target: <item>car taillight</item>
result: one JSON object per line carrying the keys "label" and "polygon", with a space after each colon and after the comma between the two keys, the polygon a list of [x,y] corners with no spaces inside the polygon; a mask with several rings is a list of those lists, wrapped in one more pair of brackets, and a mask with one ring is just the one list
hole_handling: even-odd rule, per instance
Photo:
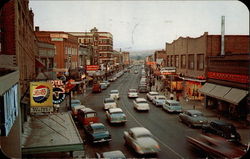
{"label": "car taillight", "polygon": [[156,148],[159,149],[160,149],[160,146],[159,145],[155,145]]}

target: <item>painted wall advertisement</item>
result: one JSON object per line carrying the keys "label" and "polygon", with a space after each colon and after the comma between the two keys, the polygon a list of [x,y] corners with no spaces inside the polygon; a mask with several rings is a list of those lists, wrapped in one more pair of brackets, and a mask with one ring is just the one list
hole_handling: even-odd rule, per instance
{"label": "painted wall advertisement", "polygon": [[52,112],[53,110],[53,91],[52,84],[49,82],[31,82],[30,85],[30,101],[31,113],[46,112]]}

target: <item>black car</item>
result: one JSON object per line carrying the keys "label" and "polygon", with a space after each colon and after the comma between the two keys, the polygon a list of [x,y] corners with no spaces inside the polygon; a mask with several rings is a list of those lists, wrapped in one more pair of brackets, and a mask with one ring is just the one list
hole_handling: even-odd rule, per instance
{"label": "black car", "polygon": [[207,125],[202,126],[202,132],[207,133],[207,132],[215,134],[223,137],[230,140],[235,141],[240,141],[241,139],[240,135],[236,130],[235,126],[233,124],[223,121],[219,120],[215,120],[213,121],[212,121]]}

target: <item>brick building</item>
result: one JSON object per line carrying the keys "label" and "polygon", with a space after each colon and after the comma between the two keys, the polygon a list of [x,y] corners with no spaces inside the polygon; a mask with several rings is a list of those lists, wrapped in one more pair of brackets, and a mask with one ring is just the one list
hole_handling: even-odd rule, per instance
{"label": "brick building", "polygon": [[[0,65],[2,69],[19,70],[7,74],[1,77],[0,81],[4,83],[0,88],[0,101],[1,105],[5,106],[0,108],[14,108],[7,112],[1,109],[1,128],[1,132],[0,143],[1,151],[10,158],[21,158],[21,132],[22,128],[21,123],[21,117],[25,117],[27,114],[23,113],[23,109],[27,108],[26,105],[19,106],[22,99],[29,87],[29,82],[35,79],[35,58],[37,50],[33,28],[33,14],[32,10],[29,10],[29,0],[11,0],[2,5],[1,4],[0,13]],[[11,130],[7,136],[2,137],[2,130]],[[2,118],[7,117],[9,118]]]}
{"label": "brick building", "polygon": [[56,48],[54,60],[54,66],[55,68],[59,68],[74,69],[78,67],[78,51],[79,45],[76,37],[68,33],[60,31],[39,31],[39,27],[36,27],[35,34],[38,40],[40,41],[54,44]]}
{"label": "brick building", "polygon": [[90,63],[93,65],[99,65],[109,63],[110,65],[114,65],[113,52],[113,37],[111,33],[107,32],[98,32],[98,28],[97,30],[95,27],[89,32],[70,32],[68,33],[75,36],[78,38],[78,42],[84,46],[91,46],[93,49],[93,61]]}
{"label": "brick building", "polygon": [[127,66],[130,64],[130,59],[129,52],[122,52],[123,60],[123,64]]}

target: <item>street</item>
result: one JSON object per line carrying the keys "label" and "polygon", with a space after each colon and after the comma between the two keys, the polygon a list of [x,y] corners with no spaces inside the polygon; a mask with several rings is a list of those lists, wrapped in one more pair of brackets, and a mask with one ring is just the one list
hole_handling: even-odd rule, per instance
{"label": "street", "polygon": [[[169,114],[159,107],[157,107],[150,103],[150,112],[139,112],[134,109],[132,103],[134,99],[129,99],[127,96],[127,90],[130,88],[137,88],[138,86],[140,74],[136,74],[132,73],[126,73],[121,77],[114,82],[112,82],[109,88],[101,92],[103,93],[95,94],[91,93],[84,99],[80,99],[86,107],[89,107],[97,111],[100,121],[106,125],[112,136],[112,140],[110,143],[98,144],[93,145],[87,141],[85,146],[86,152],[86,156],[91,158],[94,157],[96,152],[102,152],[116,150],[121,150],[127,158],[136,157],[143,157],[138,155],[130,148],[124,146],[123,132],[129,129],[129,128],[141,126],[146,128],[150,130],[160,145],[162,151],[156,156],[144,156],[147,157],[170,158],[172,159],[177,158],[199,158],[204,157],[201,153],[194,151],[186,141],[185,135],[190,134],[196,134],[200,133],[200,129],[192,129],[183,124],[178,121],[178,114]],[[118,89],[120,93],[120,98],[118,101],[118,107],[122,108],[126,115],[128,120],[125,125],[110,125],[106,119],[105,112],[103,108],[103,102],[104,98],[109,96],[109,92],[113,89]],[[84,140],[84,132],[82,127],[78,125],[79,131]],[[143,97],[146,98],[146,94],[139,93],[139,97]]]}

